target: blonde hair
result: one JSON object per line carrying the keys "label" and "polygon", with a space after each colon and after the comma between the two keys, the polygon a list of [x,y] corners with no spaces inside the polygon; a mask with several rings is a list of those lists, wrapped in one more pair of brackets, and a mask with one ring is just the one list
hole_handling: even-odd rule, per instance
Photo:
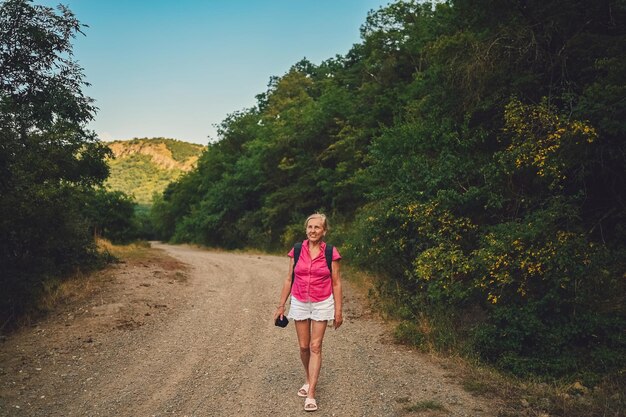
{"label": "blonde hair", "polygon": [[326,215],[325,215],[321,213],[315,213],[310,215],[309,215],[304,223],[305,231],[308,224],[309,220],[316,218],[322,219],[324,229],[327,233],[329,230],[329,224]]}

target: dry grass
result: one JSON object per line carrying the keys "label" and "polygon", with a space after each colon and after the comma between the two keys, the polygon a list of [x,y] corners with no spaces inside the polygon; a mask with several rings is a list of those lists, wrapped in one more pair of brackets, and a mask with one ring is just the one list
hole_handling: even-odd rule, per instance
{"label": "dry grass", "polygon": [[617,417],[626,416],[626,406],[623,381],[609,378],[594,388],[585,387],[579,382],[570,383],[562,382],[547,383],[539,381],[523,380],[502,374],[493,369],[481,364],[472,364],[463,359],[458,358],[455,368],[461,376],[461,384],[466,391],[474,395],[504,399],[504,407],[501,416],[551,416],[574,417],[604,416]]}
{"label": "dry grass", "polygon": [[97,274],[84,274],[81,272],[77,272],[63,281],[52,280],[44,283],[44,294],[40,299],[38,305],[38,310],[43,311],[52,311],[56,305],[62,304],[72,299],[82,298],[99,286],[95,282],[95,277],[101,277]]}
{"label": "dry grass", "polygon": [[[62,280],[58,279],[51,279],[44,283],[44,291],[35,309],[40,312],[47,312],[52,310],[57,306],[68,302],[71,300],[80,300],[90,295],[101,287],[103,283],[109,281],[110,277],[106,269],[89,273],[85,273],[81,271],[77,271],[72,275]],[[98,239],[96,243],[99,252],[104,255],[107,260],[111,262],[125,262],[128,260],[148,260],[150,257],[150,247],[148,243],[135,243],[127,245],[114,245],[107,240],[102,239]],[[30,323],[33,319],[32,315],[27,315],[24,319],[26,323]]]}
{"label": "dry grass", "polygon": [[112,257],[122,261],[145,260],[150,259],[153,255],[153,251],[150,247],[149,243],[144,241],[136,242],[126,245],[113,245],[110,241],[103,239],[98,239],[97,244],[98,250],[102,253],[108,254]]}
{"label": "dry grass", "polygon": [[[85,298],[91,295],[112,279],[108,266],[103,269],[88,273],[78,271],[62,280],[58,279],[51,279],[44,283],[44,289],[43,293],[34,309],[19,319],[18,327],[28,326],[38,317],[53,310],[57,306]],[[185,281],[188,277],[182,272],[185,268],[183,264],[155,249],[151,249],[149,242],[137,242],[126,245],[115,245],[105,239],[99,239],[97,243],[98,251],[112,263],[143,264],[141,265],[155,264],[168,271],[176,271],[174,278],[178,281]]]}
{"label": "dry grass", "polygon": [[353,286],[356,289],[367,297],[374,288],[374,284],[375,278],[374,276],[365,272],[359,270],[348,265],[342,265],[341,270],[342,279],[349,281]]}

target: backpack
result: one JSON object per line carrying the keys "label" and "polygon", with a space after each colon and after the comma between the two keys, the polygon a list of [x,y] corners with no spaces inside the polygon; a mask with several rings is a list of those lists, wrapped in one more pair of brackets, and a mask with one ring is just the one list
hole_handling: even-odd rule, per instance
{"label": "backpack", "polygon": [[[294,250],[294,262],[292,274],[292,286],[295,278],[295,268],[301,252],[302,246],[302,241],[294,244],[293,248]],[[332,266],[333,246],[329,244],[326,244],[325,253],[325,257],[328,268],[332,277]]]}

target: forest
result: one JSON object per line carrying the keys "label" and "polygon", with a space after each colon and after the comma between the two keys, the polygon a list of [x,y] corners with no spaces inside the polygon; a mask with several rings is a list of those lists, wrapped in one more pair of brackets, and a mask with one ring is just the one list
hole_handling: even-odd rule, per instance
{"label": "forest", "polygon": [[0,284],[0,332],[12,329],[27,317],[35,317],[40,311],[37,300],[56,289],[63,279],[98,268],[107,262],[107,255],[98,250],[94,237],[103,236],[118,240],[125,240],[135,233],[135,202],[124,193],[107,191],[102,185],[110,173],[106,160],[112,153],[86,126],[96,115],[96,107],[92,99],[84,95],[82,89],[88,85],[82,70],[73,57],[72,40],[81,33],[82,25],[68,8],[61,6],[58,10],[33,4],[26,0],[8,0],[0,3]]}
{"label": "forest", "polygon": [[[220,125],[218,138],[201,155],[196,168],[169,185],[153,203],[150,219],[158,239],[231,249],[252,248],[282,254],[303,237],[302,220],[316,210],[328,214],[332,230],[327,239],[340,249],[346,264],[374,276],[373,300],[397,322],[396,339],[422,348],[467,355],[512,375],[550,380],[582,380],[588,387],[608,378],[624,382],[626,349],[626,186],[626,3],[618,0],[452,0],[441,2],[398,1],[370,12],[361,29],[361,40],[344,55],[337,55],[317,64],[304,59],[272,78],[253,106],[230,114]],[[68,8],[52,9],[23,0],[6,0],[0,4],[0,280],[0,331],[29,309],[33,300],[73,272],[97,267],[107,260],[97,249],[94,235],[120,241],[135,236],[135,202],[123,193],[106,191],[110,150],[85,126],[97,113],[93,100],[82,93],[86,77],[72,56],[72,39],[81,33],[81,24]]]}
{"label": "forest", "polygon": [[626,3],[617,1],[454,0],[435,4],[403,0],[370,12],[361,29],[361,41],[348,51],[317,64],[302,59],[280,76],[272,77],[253,107],[230,114],[220,125],[219,137],[200,157],[197,168],[170,185],[152,208],[153,225],[161,239],[227,248],[254,248],[282,253],[303,236],[301,221],[316,210],[330,215],[332,229],[328,240],[341,248],[346,263],[374,274],[379,302],[400,321],[395,335],[404,342],[442,351],[463,352],[515,375],[548,378],[582,377],[586,383],[596,383],[599,375],[624,376],[625,339],[626,159]]}

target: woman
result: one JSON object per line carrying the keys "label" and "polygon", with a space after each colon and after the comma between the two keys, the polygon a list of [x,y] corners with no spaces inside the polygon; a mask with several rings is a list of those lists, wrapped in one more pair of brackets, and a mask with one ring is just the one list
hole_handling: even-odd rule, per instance
{"label": "woman", "polygon": [[[300,355],[305,373],[305,383],[297,392],[298,396],[305,397],[304,411],[316,411],[318,407],[315,398],[315,394],[321,367],[322,342],[329,320],[333,320],[333,328],[338,329],[343,322],[342,311],[342,292],[339,261],[342,258],[335,247],[332,253],[332,274],[328,267],[325,255],[326,244],[323,239],[328,230],[328,223],[325,215],[317,213],[308,217],[305,222],[307,239],[303,241],[300,255],[294,270],[294,248],[289,252],[290,262],[289,272],[284,282],[280,297],[280,301],[274,314],[274,321],[285,314],[285,304],[291,291],[291,300],[289,313],[287,317],[294,320],[300,351]],[[292,275],[294,271],[295,275],[292,287]]]}

